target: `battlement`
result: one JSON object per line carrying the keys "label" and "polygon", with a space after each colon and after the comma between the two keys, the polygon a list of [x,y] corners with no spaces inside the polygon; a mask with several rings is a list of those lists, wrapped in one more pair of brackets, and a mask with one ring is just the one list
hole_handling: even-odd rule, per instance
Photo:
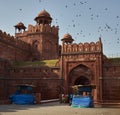
{"label": "battlement", "polygon": [[73,53],[82,52],[102,52],[102,44],[100,39],[98,42],[94,43],[95,42],[87,43],[89,42],[83,43],[75,44],[77,43],[69,44],[63,44],[62,54],[63,53],[71,53],[75,52]]}
{"label": "battlement", "polygon": [[1,29],[0,31],[0,39],[10,42],[15,42],[15,40],[14,36],[10,36],[12,35],[5,33],[7,32],[3,32]]}
{"label": "battlement", "polygon": [[15,38],[15,37],[10,35],[10,34],[5,33],[7,32],[2,32],[0,29],[0,41],[13,46],[14,47],[25,50],[29,50],[30,48],[30,44],[26,43],[19,39]]}
{"label": "battlement", "polygon": [[58,27],[53,26],[51,27],[50,25],[46,24],[45,25],[41,24],[39,25],[34,25],[36,26],[30,25],[28,27],[28,33],[33,33],[37,32],[46,33],[51,33],[55,35],[58,35],[58,31],[59,27],[57,26]]}

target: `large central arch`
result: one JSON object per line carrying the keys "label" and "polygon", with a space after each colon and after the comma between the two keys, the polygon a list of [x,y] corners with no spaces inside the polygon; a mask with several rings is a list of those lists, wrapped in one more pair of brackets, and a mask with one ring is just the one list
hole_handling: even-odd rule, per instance
{"label": "large central arch", "polygon": [[75,85],[86,85],[94,83],[93,82],[92,77],[93,79],[93,74],[92,70],[88,67],[84,65],[81,64],[77,66],[70,71],[68,78],[68,87]]}

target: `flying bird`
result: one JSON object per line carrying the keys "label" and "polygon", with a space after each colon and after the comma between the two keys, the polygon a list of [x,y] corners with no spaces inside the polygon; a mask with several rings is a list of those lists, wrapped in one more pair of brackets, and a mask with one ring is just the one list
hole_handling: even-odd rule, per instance
{"label": "flying bird", "polygon": [[41,2],[41,0],[38,1]]}
{"label": "flying bird", "polygon": [[109,8],[105,8],[106,12],[108,9]]}
{"label": "flying bird", "polygon": [[107,23],[106,26],[108,29],[112,29],[111,28]]}

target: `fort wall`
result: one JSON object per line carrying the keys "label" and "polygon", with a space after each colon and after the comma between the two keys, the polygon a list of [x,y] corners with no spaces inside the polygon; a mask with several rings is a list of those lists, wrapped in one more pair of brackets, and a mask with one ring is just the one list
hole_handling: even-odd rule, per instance
{"label": "fort wall", "polygon": [[102,85],[103,89],[103,98],[104,102],[111,102],[115,103],[116,102],[120,102],[120,92],[119,94],[120,88],[120,62],[116,63],[113,62],[112,64],[112,61],[108,60],[108,62],[106,61],[103,66],[103,78],[101,78],[103,81],[103,87]]}
{"label": "fort wall", "polygon": [[[28,30],[21,32],[15,33],[15,37],[31,45],[32,49],[33,49],[32,51],[33,55],[33,59],[39,60],[43,59],[41,60],[48,59],[57,59],[58,57],[58,45],[59,41],[58,32],[58,27],[52,26],[48,24],[43,25],[43,24],[38,25],[38,24],[34,26],[33,25],[29,25],[28,28]],[[52,48],[52,52],[51,51]],[[51,53],[49,53],[50,51]]]}
{"label": "fort wall", "polygon": [[7,60],[3,59],[0,58],[0,104],[4,103],[5,105],[5,100],[8,100],[7,95],[7,84],[5,83],[7,83],[6,79],[8,75],[8,73],[7,68],[11,66],[11,65]]}
{"label": "fort wall", "polygon": [[21,40],[17,39],[13,36],[10,36],[12,35],[5,33],[7,32],[2,32],[0,29],[0,39],[2,43],[2,41],[6,43],[7,43],[12,46],[14,46],[20,49],[28,51],[30,48],[30,44],[26,43]]}
{"label": "fort wall", "polygon": [[[33,93],[34,91],[34,95],[39,94],[41,95],[41,99],[51,99],[58,98],[59,96],[59,86],[61,85],[62,81],[62,79],[60,77],[60,68],[53,67],[51,68],[46,66],[40,67],[26,67],[22,68],[12,67],[7,67],[7,76],[2,78],[0,76],[0,82],[4,84],[2,84],[0,85],[3,90],[1,91],[0,98],[1,103],[3,98],[3,93],[5,98],[3,99],[5,100],[9,100],[9,96],[15,93],[17,89],[17,85],[22,84],[34,85],[35,87]],[[4,89],[6,92],[4,93]],[[6,87],[7,89],[3,88]],[[3,73],[2,74],[3,76]]]}
{"label": "fort wall", "polygon": [[28,44],[24,42],[21,40],[17,39],[13,36],[9,36],[11,35],[6,33],[7,32],[2,32],[0,29],[0,50],[1,54],[0,52],[0,57],[6,59],[14,61],[17,60],[27,60],[28,58],[29,56],[30,58],[31,52],[31,48],[30,44]]}

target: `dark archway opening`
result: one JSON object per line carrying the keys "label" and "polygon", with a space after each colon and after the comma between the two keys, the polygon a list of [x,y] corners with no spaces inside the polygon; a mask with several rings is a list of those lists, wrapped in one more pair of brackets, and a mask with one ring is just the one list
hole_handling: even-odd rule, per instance
{"label": "dark archway opening", "polygon": [[90,84],[90,80],[87,78],[83,76],[81,76],[75,80],[74,85],[89,85]]}

